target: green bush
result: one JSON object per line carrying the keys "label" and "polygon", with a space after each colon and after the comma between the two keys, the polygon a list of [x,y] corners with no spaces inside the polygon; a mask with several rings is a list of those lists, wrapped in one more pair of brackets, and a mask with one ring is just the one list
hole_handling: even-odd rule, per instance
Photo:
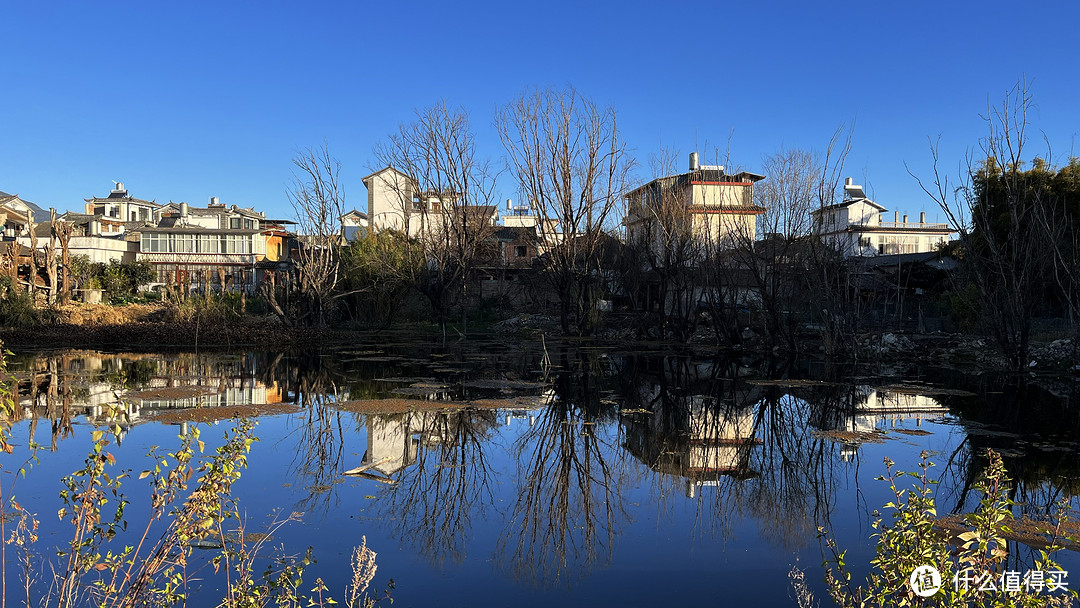
{"label": "green bush", "polygon": [[[1009,480],[999,453],[987,451],[988,465],[973,486],[982,496],[977,508],[957,521],[938,517],[928,470],[933,466],[924,451],[919,472],[895,472],[893,462],[886,457],[887,475],[876,478],[889,484],[895,498],[883,507],[891,516],[889,522],[875,510],[876,554],[870,562],[872,570],[861,586],[854,586],[845,561],[846,552],[839,550],[823,529],[819,529],[827,555],[825,577],[831,597],[839,607],[936,606],[1072,606],[1078,592],[1066,588],[1050,589],[1048,585],[1021,584],[1021,572],[1011,571],[1007,539],[1020,521],[1014,518],[1009,492]],[[1064,571],[1050,555],[1063,548],[1063,540],[1073,541],[1062,534],[1068,522],[1068,504],[1064,500],[1059,506],[1057,518],[1040,528],[1035,538],[1044,546],[1028,573],[1055,573]],[[800,605],[813,605],[805,586],[798,589],[799,575],[792,575]],[[927,577],[918,575],[933,568],[940,576],[939,585],[926,586]],[[903,481],[909,477],[917,480],[912,488],[905,488]],[[989,589],[988,580],[996,587],[1010,585],[1007,590]]]}
{"label": "green bush", "polygon": [[107,264],[99,263],[93,264],[90,273],[89,283],[99,285],[107,293],[110,303],[118,304],[131,302],[139,297],[139,288],[155,280],[157,276],[151,264],[145,261],[121,263],[114,260]]}
{"label": "green bush", "polygon": [[40,324],[41,320],[31,295],[15,286],[10,276],[0,276],[0,325],[11,327],[32,327]]}

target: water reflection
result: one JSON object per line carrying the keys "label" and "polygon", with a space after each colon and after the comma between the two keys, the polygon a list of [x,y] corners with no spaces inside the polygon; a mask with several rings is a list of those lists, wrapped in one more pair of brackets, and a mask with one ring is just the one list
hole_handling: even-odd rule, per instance
{"label": "water reflection", "polygon": [[459,562],[464,558],[466,541],[472,537],[474,519],[482,516],[493,506],[492,473],[485,453],[499,422],[495,411],[469,411],[447,412],[426,411],[397,414],[368,416],[368,449],[362,461],[391,482],[385,493],[380,512],[400,539],[436,564],[446,561]]}
{"label": "water reflection", "polygon": [[[48,423],[51,450],[59,450],[75,424],[119,424],[126,434],[151,421],[205,420],[292,408],[279,435],[262,438],[272,449],[265,455],[287,471],[297,512],[357,512],[355,494],[371,498],[374,524],[439,568],[474,560],[493,560],[496,571],[528,584],[571,586],[614,560],[621,535],[633,525],[635,509],[648,508],[664,528],[690,515],[694,535],[725,543],[741,520],[752,522],[761,541],[792,553],[815,543],[817,526],[829,526],[839,500],[858,493],[877,471],[875,461],[861,480],[858,462],[873,444],[940,446],[940,505],[956,511],[971,507],[971,484],[983,464],[979,456],[987,446],[1006,451],[1018,512],[1048,514],[1057,500],[1080,491],[1076,445],[1080,418],[1062,397],[1034,384],[911,370],[906,379],[855,377],[852,370],[818,369],[775,361],[624,353],[566,346],[542,350],[454,351],[363,349],[348,353],[114,354],[83,351],[13,357],[10,368],[17,381],[18,416],[27,420],[32,441]],[[879,504],[860,504],[864,515]]]}
{"label": "water reflection", "polygon": [[619,433],[613,424],[616,418],[616,402],[602,397],[606,379],[611,380],[615,370],[607,359],[594,352],[570,353],[564,350],[556,356],[561,372],[554,376],[554,402],[536,414],[535,421],[523,431],[513,445],[513,453],[517,466],[515,489],[516,496],[496,549],[497,560],[503,570],[520,580],[542,584],[568,583],[610,560],[616,535],[626,516],[624,488],[628,485],[627,471],[618,458]]}

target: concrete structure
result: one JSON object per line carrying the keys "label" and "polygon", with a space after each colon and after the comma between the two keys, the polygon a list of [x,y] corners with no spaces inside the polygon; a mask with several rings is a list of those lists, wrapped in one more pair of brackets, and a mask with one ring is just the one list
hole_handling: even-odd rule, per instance
{"label": "concrete structure", "polygon": [[688,229],[705,243],[722,247],[733,245],[736,239],[746,242],[754,241],[756,233],[756,218],[765,212],[765,208],[754,204],[753,184],[766,176],[745,172],[728,174],[723,166],[699,165],[697,152],[690,154],[689,172],[655,179],[627,194],[627,210],[625,222],[629,244],[643,246],[650,240],[649,246],[657,246],[658,231],[650,227],[660,224],[667,229]]}
{"label": "concrete structure", "polygon": [[924,211],[917,222],[909,222],[907,214],[901,219],[899,212],[894,212],[894,222],[884,221],[885,208],[867,197],[862,186],[853,184],[852,178],[846,178],[845,183],[845,193],[843,202],[823,207],[811,213],[815,232],[825,242],[842,253],[845,257],[932,252],[947,242],[953,230],[946,223],[926,223]]}
{"label": "concrete structure", "polygon": [[421,192],[416,182],[407,175],[393,167],[389,166],[363,178],[363,182],[368,191],[368,226],[370,231],[397,230],[411,237],[435,233],[462,225],[462,213],[468,222],[471,231],[484,231],[494,227],[498,218],[498,210],[493,205],[458,205],[460,198],[455,192]]}

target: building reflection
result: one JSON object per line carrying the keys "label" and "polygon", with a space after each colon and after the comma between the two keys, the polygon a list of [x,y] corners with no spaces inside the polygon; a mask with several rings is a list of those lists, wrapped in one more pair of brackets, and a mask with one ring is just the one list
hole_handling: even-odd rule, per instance
{"label": "building reflection", "polygon": [[855,458],[862,443],[874,437],[877,433],[911,423],[920,428],[925,420],[940,417],[949,413],[949,409],[934,397],[911,387],[853,385],[842,398],[842,403],[826,400],[815,402],[809,422],[816,428],[839,439],[842,444],[839,455],[846,462]]}
{"label": "building reflection", "polygon": [[681,478],[684,482],[687,497],[693,498],[700,487],[716,486],[722,478],[747,479],[758,475],[751,465],[751,452],[763,443],[755,434],[753,409],[721,406],[710,396],[695,395],[688,398],[685,410],[678,412],[662,409],[649,413],[642,412],[623,415],[622,422],[625,432],[624,446],[633,456],[658,473]]}
{"label": "building reflection", "polygon": [[221,357],[180,354],[165,356],[158,354],[112,354],[93,351],[67,351],[61,354],[27,357],[13,357],[9,362],[16,402],[16,419],[3,421],[7,426],[22,420],[31,420],[29,441],[35,441],[39,419],[51,422],[51,447],[55,451],[57,440],[71,435],[74,422],[80,417],[89,425],[118,427],[117,440],[122,441],[129,427],[157,411],[275,403],[282,401],[277,382],[266,382],[257,373],[259,366],[257,358],[251,356]]}

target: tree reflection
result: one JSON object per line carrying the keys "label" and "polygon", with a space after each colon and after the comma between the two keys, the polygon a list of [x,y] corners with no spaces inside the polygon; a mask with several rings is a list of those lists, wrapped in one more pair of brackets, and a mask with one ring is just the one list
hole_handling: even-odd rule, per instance
{"label": "tree reflection", "polygon": [[[736,360],[701,360],[676,356],[634,362],[625,396],[623,421],[627,450],[651,470],[652,495],[662,511],[671,507],[666,501],[681,494],[696,504],[696,526],[702,533],[723,539],[729,535],[736,517],[749,515],[758,521],[762,536],[787,549],[799,548],[815,537],[816,525],[825,524],[831,507],[835,475],[831,448],[806,424],[815,411],[831,409],[827,395],[815,395],[812,402],[775,379],[788,374],[788,367]],[[740,378],[762,374],[775,381],[748,382]]]}
{"label": "tree reflection", "polygon": [[392,482],[383,494],[380,510],[399,538],[408,543],[433,563],[441,564],[447,560],[457,563],[465,558],[465,542],[472,537],[473,517],[481,516],[494,502],[491,484],[492,475],[484,447],[491,441],[498,423],[496,411],[465,410],[451,412],[427,411],[368,416],[368,450],[363,460],[373,465],[372,470],[385,474]]}
{"label": "tree reflection", "polygon": [[[345,421],[342,412],[336,409],[336,404],[344,400],[334,370],[326,364],[318,353],[307,353],[290,359],[290,364],[279,378],[285,394],[302,410],[293,433],[296,447],[290,470],[297,482],[303,484],[308,493],[295,507],[298,511],[328,510],[332,504],[337,504],[337,486],[344,470]],[[274,358],[271,369],[276,371],[281,363],[281,358]],[[358,425],[358,418],[353,418],[348,426]]]}
{"label": "tree reflection", "polygon": [[610,561],[619,524],[626,514],[623,502],[626,473],[617,463],[618,443],[617,430],[607,423],[614,420],[614,403],[602,400],[598,376],[610,373],[611,368],[594,353],[577,353],[573,359],[564,351],[559,359],[564,372],[556,377],[554,402],[538,413],[535,422],[515,442],[513,452],[518,462],[517,497],[496,550],[501,565],[519,579],[538,584],[551,584],[584,575],[597,565]]}

